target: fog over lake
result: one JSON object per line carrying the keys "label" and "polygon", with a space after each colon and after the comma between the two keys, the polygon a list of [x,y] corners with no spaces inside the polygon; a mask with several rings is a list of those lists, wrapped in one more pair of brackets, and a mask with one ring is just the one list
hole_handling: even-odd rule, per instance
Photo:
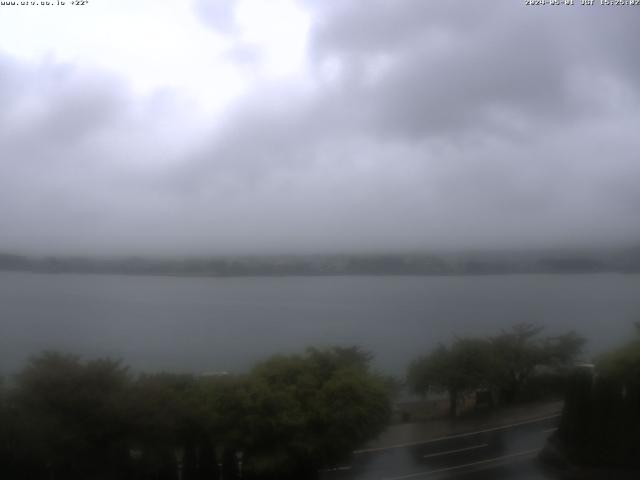
{"label": "fog over lake", "polygon": [[299,351],[308,346],[359,344],[375,353],[377,367],[387,373],[402,374],[408,362],[418,354],[424,353],[440,341],[450,341],[454,335],[493,335],[517,322],[532,322],[547,326],[547,335],[574,329],[588,339],[588,356],[620,343],[632,332],[632,321],[640,319],[640,279],[638,275],[609,274],[579,275],[536,275],[331,277],[195,278],[92,275],[55,275],[0,272],[0,374],[18,370],[28,356],[49,348],[68,351],[91,357],[105,355],[120,358],[137,370],[157,370],[201,372],[246,370],[253,362],[271,354]]}
{"label": "fog over lake", "polygon": [[[580,4],[535,9],[514,1],[479,2],[263,0],[214,1],[208,0],[93,0],[77,5],[5,5],[0,16],[0,258],[0,268],[36,272],[75,271],[174,274],[251,275],[269,273],[490,273],[512,271],[596,271],[640,271],[640,161],[640,57],[636,51],[640,9]],[[18,369],[27,357],[46,348],[119,357],[137,369],[192,371],[241,371],[265,355],[298,351],[308,345],[359,344],[375,353],[379,369],[400,373],[412,357],[455,335],[492,334],[518,322],[547,324],[547,334],[577,329],[595,353],[624,339],[640,316],[637,275],[565,275],[200,278],[0,273],[0,372]],[[413,258],[406,264],[358,258],[391,254],[401,256],[442,255],[446,266]],[[498,270],[492,257],[509,258],[513,252],[559,252],[569,255],[530,261],[529,253]],[[256,258],[286,258],[285,263],[258,267]],[[462,252],[490,252],[476,264]],[[328,269],[316,258],[343,257]],[[222,259],[253,258],[254,263],[216,263]],[[287,261],[309,257],[314,268]],[[616,258],[608,252],[626,249],[633,253]],[[581,251],[601,252],[585,260]]]}

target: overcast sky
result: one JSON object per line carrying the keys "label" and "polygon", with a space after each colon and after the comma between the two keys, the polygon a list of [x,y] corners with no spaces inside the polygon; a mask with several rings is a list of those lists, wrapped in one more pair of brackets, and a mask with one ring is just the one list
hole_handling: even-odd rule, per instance
{"label": "overcast sky", "polygon": [[640,7],[525,7],[523,1],[325,0],[90,0],[87,6],[0,6],[0,250],[30,253],[198,254],[429,250],[467,248],[528,248],[632,243],[640,241]]}

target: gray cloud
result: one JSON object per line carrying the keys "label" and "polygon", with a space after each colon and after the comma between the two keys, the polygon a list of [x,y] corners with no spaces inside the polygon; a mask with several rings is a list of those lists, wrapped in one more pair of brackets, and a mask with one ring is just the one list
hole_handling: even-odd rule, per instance
{"label": "gray cloud", "polygon": [[[490,6],[461,4],[436,6],[423,2],[378,2],[372,6],[361,2],[345,2],[348,6],[324,14],[326,19],[316,24],[314,50],[319,60],[333,57],[345,66],[345,76],[355,76],[362,103],[368,107],[367,117],[383,134],[436,135],[459,129],[495,129],[499,115],[523,117],[533,122],[568,122],[593,103],[591,97],[574,95],[576,76],[607,74],[616,82],[635,84],[638,60],[629,56],[627,48],[612,54],[609,44],[626,45],[636,42],[638,36],[627,17],[637,18],[639,13],[631,11],[626,13],[599,10],[597,18],[587,9],[569,9],[553,12],[513,6],[513,2],[495,2]],[[373,81],[367,82],[367,72],[375,69],[370,66],[387,61],[388,65]]]}
{"label": "gray cloud", "polygon": [[[634,131],[640,123],[638,86],[639,62],[631,47],[614,48],[610,45],[637,45],[637,12],[633,9],[580,8],[529,9],[513,2],[473,3],[358,1],[322,2],[304,1],[314,20],[310,40],[308,81],[302,84],[290,79],[258,85],[209,126],[189,123],[176,91],[139,99],[116,79],[72,66],[28,66],[0,56],[0,147],[4,153],[0,167],[0,248],[187,253],[259,252],[520,247],[636,242],[640,234],[637,218],[640,141]],[[199,13],[214,29],[229,29],[229,4],[199,2]]]}
{"label": "gray cloud", "polygon": [[198,13],[203,22],[209,26],[224,33],[230,32],[236,29],[234,14],[234,2],[230,0],[193,0],[194,7]]}

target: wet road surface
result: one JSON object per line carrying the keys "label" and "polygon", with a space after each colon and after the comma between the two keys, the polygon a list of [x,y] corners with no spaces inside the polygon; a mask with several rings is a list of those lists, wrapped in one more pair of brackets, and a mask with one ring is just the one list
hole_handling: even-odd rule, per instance
{"label": "wet road surface", "polygon": [[548,438],[556,428],[560,415],[552,415],[508,425],[439,438],[423,442],[356,451],[351,464],[321,473],[321,480],[415,480],[436,478],[495,479],[512,479],[535,480],[552,478],[545,474],[535,459]]}

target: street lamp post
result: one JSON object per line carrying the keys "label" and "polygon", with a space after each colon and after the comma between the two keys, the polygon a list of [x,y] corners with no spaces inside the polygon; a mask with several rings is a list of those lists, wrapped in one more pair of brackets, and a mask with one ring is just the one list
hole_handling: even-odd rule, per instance
{"label": "street lamp post", "polygon": [[140,470],[139,465],[140,460],[142,457],[142,452],[139,448],[131,447],[129,450],[129,455],[131,459],[133,462],[134,474],[134,478],[139,478],[139,474]]}
{"label": "street lamp post", "polygon": [[217,464],[219,473],[219,480],[223,480],[223,457],[224,449],[221,445],[217,445],[214,447],[214,451]]}
{"label": "street lamp post", "polygon": [[176,461],[177,464],[177,468],[178,480],[182,480],[183,476],[183,466],[184,452],[185,454],[184,448],[180,447],[174,449],[174,454]]}
{"label": "street lamp post", "polygon": [[49,475],[49,480],[54,480],[55,477],[54,472],[53,465],[51,461],[48,461],[46,465]]}
{"label": "street lamp post", "polygon": [[238,477],[241,478],[242,478],[242,467],[243,451],[240,450],[236,452],[236,457],[238,464]]}

